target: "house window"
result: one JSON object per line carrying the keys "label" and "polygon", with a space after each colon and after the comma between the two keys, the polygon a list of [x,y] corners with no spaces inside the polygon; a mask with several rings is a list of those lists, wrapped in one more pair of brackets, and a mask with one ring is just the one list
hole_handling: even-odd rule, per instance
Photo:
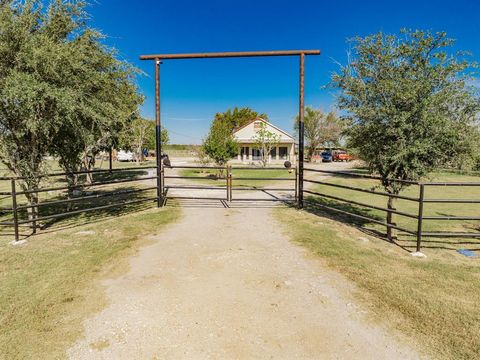
{"label": "house window", "polygon": [[244,156],[246,160],[247,159],[249,158],[249,147],[241,147],[241,157],[243,160]]}
{"label": "house window", "polygon": [[288,158],[288,148],[286,147],[279,147],[279,155],[280,159],[285,160]]}
{"label": "house window", "polygon": [[252,149],[252,160],[261,160],[261,150],[259,149],[254,149],[256,148]]}
{"label": "house window", "polygon": [[276,159],[276,147],[273,147],[271,150],[270,154],[273,161],[274,160]]}

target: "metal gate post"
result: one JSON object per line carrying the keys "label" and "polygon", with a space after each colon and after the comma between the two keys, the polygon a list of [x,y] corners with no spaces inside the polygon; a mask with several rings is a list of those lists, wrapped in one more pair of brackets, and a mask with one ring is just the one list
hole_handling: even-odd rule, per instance
{"label": "metal gate post", "polygon": [[418,215],[418,221],[417,236],[416,251],[419,252],[421,251],[421,244],[423,232],[423,218],[424,198],[424,192],[425,188],[423,183],[421,183],[420,186],[419,202]]}
{"label": "metal gate post", "polygon": [[16,186],[15,181],[13,178],[11,181],[12,207],[14,227],[15,241],[19,241],[19,236],[18,217],[17,203],[16,192]]}
{"label": "metal gate post", "polygon": [[299,148],[298,157],[299,161],[298,168],[298,194],[297,205],[299,209],[303,208],[303,188],[304,166],[304,64],[305,54],[301,52],[300,57],[300,70],[299,93]]}
{"label": "metal gate post", "polygon": [[227,189],[227,201],[229,201],[229,203],[232,199],[232,169],[231,165],[227,165],[227,177],[226,181]]}
{"label": "metal gate post", "polygon": [[156,159],[157,181],[157,207],[163,207],[163,184],[161,172],[162,172],[162,157],[161,150],[162,152],[161,141],[161,123],[160,100],[160,65],[161,63],[159,59],[155,59],[155,99],[156,121]]}

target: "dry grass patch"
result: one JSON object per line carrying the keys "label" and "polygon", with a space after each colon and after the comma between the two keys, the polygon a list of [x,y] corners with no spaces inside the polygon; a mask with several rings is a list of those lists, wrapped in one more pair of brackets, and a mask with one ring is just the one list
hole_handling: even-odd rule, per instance
{"label": "dry grass patch", "polygon": [[436,249],[426,249],[427,259],[412,258],[409,253],[393,245],[367,235],[359,229],[302,211],[291,209],[280,209],[277,214],[291,237],[324,261],[326,265],[340,272],[357,285],[358,290],[357,295],[374,316],[401,331],[419,348],[436,359],[471,359],[480,358],[480,314],[477,307],[480,302],[480,260],[464,258],[453,251]]}
{"label": "dry grass patch", "polygon": [[122,216],[94,224],[86,225],[52,233],[41,234],[30,239],[27,245],[14,247],[8,244],[9,239],[0,239],[0,359],[32,359],[63,358],[65,350],[82,334],[82,320],[89,315],[100,310],[106,303],[102,288],[97,280],[108,274],[125,271],[128,267],[126,259],[136,251],[140,245],[146,242],[145,237],[156,232],[179,216],[178,208],[153,209],[134,214]]}

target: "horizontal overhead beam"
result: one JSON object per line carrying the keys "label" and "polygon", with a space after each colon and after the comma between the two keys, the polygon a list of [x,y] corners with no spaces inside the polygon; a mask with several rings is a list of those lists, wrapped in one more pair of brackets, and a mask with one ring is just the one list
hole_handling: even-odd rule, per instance
{"label": "horizontal overhead beam", "polygon": [[140,60],[156,60],[179,59],[189,59],[212,58],[242,57],[252,57],[275,56],[291,56],[304,54],[305,55],[320,55],[320,50],[283,50],[279,51],[260,51],[238,52],[224,52],[202,53],[173,54],[162,54],[144,55],[140,56]]}

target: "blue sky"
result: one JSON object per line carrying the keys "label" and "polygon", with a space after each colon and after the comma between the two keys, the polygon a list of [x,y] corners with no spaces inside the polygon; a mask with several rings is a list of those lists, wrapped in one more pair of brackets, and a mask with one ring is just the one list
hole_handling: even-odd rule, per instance
{"label": "blue sky", "polygon": [[[338,69],[338,63],[345,63],[349,46],[346,40],[357,35],[363,36],[380,31],[396,33],[402,28],[446,31],[450,37],[457,39],[456,49],[471,51],[475,59],[480,60],[480,1],[471,0],[443,1],[373,1],[255,0],[221,0],[157,1],[97,0],[87,8],[92,17],[91,24],[108,35],[106,42],[117,49],[121,58],[128,60],[144,72],[138,79],[139,88],[146,98],[141,115],[154,119],[154,95],[153,62],[143,62],[138,59],[141,54],[166,53],[299,49],[321,49],[322,56],[306,57],[306,104],[321,108],[327,111],[334,107],[335,98],[331,90],[324,89],[332,73]],[[275,124],[291,132],[294,118],[298,111],[298,58],[276,58],[210,59],[165,61],[161,69],[162,123],[170,132],[171,143],[199,143],[207,132],[214,113],[236,106],[248,106],[260,112],[265,112]]]}

